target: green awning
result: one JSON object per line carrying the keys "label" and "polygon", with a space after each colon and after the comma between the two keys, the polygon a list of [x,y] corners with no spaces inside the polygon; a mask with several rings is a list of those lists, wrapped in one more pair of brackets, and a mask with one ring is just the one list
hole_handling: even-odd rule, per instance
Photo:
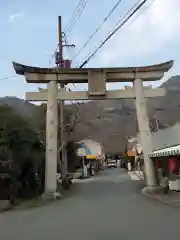
{"label": "green awning", "polygon": [[170,156],[175,156],[180,155],[180,145],[178,145],[170,147],[157,150],[156,150],[149,154],[149,157],[153,158],[157,157]]}

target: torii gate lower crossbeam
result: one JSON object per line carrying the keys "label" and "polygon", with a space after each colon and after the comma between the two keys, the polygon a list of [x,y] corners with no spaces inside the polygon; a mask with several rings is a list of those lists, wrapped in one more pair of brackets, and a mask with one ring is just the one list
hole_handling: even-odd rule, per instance
{"label": "torii gate lower crossbeam", "polygon": [[[36,101],[40,101],[47,100],[48,104],[47,117],[47,127],[46,163],[46,192],[53,192],[56,190],[57,144],[57,100],[71,100],[90,99],[88,100],[99,99],[128,98],[135,99],[137,112],[137,116],[140,133],[140,136],[143,149],[146,175],[147,185],[150,186],[156,186],[156,180],[152,161],[151,160],[148,155],[152,149],[150,129],[145,98],[161,96],[164,96],[165,92],[164,89],[149,89],[143,87],[143,81],[153,81],[161,79],[164,75],[173,65],[173,61],[162,63],[162,64],[144,67],[121,68],[81,69],[47,69],[30,67],[15,63],[13,63],[17,74],[20,74],[25,76],[28,83],[48,83],[48,91],[42,91],[38,93],[27,93],[26,97],[27,100]],[[72,83],[73,81],[77,83],[88,82],[88,92],[57,92],[57,83]],[[106,90],[106,82],[129,82],[133,82],[133,89],[109,91]]]}

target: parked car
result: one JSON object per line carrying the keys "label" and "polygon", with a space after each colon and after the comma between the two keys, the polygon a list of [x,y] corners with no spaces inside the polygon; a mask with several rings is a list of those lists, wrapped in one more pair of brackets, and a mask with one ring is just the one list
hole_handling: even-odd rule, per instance
{"label": "parked car", "polygon": [[116,160],[110,160],[107,165],[108,168],[112,168],[112,167],[116,168],[117,167]]}

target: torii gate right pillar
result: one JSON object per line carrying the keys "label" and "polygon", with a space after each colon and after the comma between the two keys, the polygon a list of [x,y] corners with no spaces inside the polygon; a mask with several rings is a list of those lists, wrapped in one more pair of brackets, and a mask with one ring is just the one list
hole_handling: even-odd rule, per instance
{"label": "torii gate right pillar", "polygon": [[153,159],[150,159],[148,155],[152,150],[152,142],[148,116],[147,109],[146,100],[144,96],[144,93],[143,80],[139,79],[135,79],[134,82],[134,86],[136,97],[135,101],[137,117],[139,127],[141,143],[143,149],[144,161],[146,177],[146,181],[148,186],[156,186],[157,182],[156,179],[154,166],[152,160]]}

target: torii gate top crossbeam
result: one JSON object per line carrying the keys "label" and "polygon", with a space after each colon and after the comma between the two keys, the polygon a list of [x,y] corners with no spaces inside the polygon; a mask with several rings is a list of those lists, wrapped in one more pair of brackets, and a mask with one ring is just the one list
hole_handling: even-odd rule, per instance
{"label": "torii gate top crossbeam", "polygon": [[27,82],[32,83],[47,83],[52,80],[57,81],[57,83],[67,84],[70,83],[88,83],[88,80],[91,73],[100,73],[104,74],[105,82],[130,82],[137,78],[139,78],[145,81],[154,81],[158,80],[163,77],[164,73],[170,70],[173,64],[173,61],[169,61],[160,64],[142,67],[138,67],[116,68],[72,68],[68,69],[58,68],[42,68],[26,66],[18,63],[13,62],[14,70],[15,68],[16,73],[21,75],[25,75]]}

